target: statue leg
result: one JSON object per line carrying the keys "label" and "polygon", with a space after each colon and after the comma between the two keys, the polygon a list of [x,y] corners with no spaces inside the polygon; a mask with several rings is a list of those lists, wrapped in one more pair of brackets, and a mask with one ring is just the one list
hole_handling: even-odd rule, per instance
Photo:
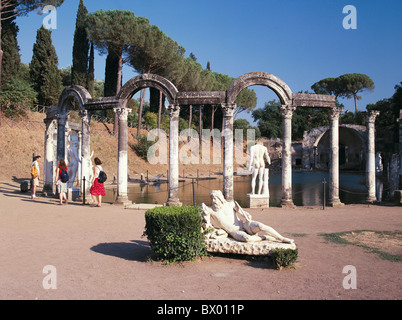
{"label": "statue leg", "polygon": [[263,182],[264,170],[266,168],[262,167],[264,168],[259,168],[258,175],[259,173],[259,187],[258,194],[261,194],[262,189],[264,181]]}
{"label": "statue leg", "polygon": [[274,229],[262,223],[255,221],[251,221],[253,222],[248,223],[248,228],[251,233],[256,234],[259,232],[263,232],[264,234],[265,235],[269,237],[273,237],[278,240],[285,243],[292,243],[295,241],[292,239],[286,238],[281,235]]}
{"label": "statue leg", "polygon": [[243,231],[238,231],[230,233],[230,236],[234,239],[238,241],[245,242],[258,242],[263,240],[261,237],[255,234],[253,235],[251,235]]}
{"label": "statue leg", "polygon": [[254,169],[252,175],[252,180],[251,184],[252,188],[251,194],[254,194],[255,192],[256,181],[256,177],[258,172],[256,169]]}

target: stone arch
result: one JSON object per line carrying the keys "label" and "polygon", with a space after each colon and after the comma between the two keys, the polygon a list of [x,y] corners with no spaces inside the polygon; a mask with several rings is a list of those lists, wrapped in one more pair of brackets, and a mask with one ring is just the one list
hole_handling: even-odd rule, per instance
{"label": "stone arch", "polygon": [[227,90],[227,103],[232,104],[234,103],[239,93],[244,89],[250,86],[256,85],[260,85],[268,87],[274,91],[280,99],[282,105],[292,105],[292,91],[284,81],[272,74],[263,72],[251,72],[243,75],[233,81]]}
{"label": "stone arch", "polygon": [[[340,156],[340,167],[345,169],[348,165],[344,162],[355,163],[356,168],[365,159],[366,147],[367,142],[366,133],[366,127],[357,125],[341,124],[339,127]],[[325,163],[329,161],[329,142],[330,126],[324,126],[322,127],[314,128],[305,133],[303,141],[303,168],[309,168],[312,166],[323,169],[327,169]],[[343,154],[346,152],[352,152],[349,154]]]}
{"label": "stone arch", "polygon": [[124,101],[123,107],[125,107],[128,100],[136,93],[140,90],[145,88],[152,87],[162,91],[168,100],[170,104],[174,104],[175,102],[178,91],[174,84],[165,78],[158,75],[152,74],[141,74],[129,80],[121,89],[117,96],[117,98]]}
{"label": "stone arch", "polygon": [[59,114],[63,114],[67,113],[68,109],[68,104],[67,104],[71,99],[75,97],[77,100],[80,106],[81,111],[85,110],[85,103],[92,98],[90,94],[87,90],[87,89],[81,86],[76,85],[72,85],[65,88],[62,93],[59,99],[58,104],[58,112]]}

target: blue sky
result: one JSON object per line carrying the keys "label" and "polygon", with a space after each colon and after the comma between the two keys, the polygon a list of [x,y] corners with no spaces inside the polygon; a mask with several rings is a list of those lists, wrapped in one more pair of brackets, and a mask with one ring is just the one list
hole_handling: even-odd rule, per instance
{"label": "blue sky", "polygon": [[[398,0],[280,0],[205,0],[201,1],[179,0],[112,0],[83,0],[89,11],[116,9],[133,11],[135,15],[147,17],[151,24],[157,25],[162,31],[186,49],[186,56],[193,52],[203,67],[210,61],[212,70],[234,77],[250,72],[266,72],[274,74],[287,83],[293,92],[309,90],[312,84],[324,78],[337,76],[347,73],[364,73],[371,77],[375,84],[375,91],[362,93],[363,99],[359,101],[359,110],[365,110],[366,105],[393,96],[394,86],[402,81],[402,1]],[[59,58],[59,68],[66,67],[72,64],[72,52],[75,23],[79,0],[65,0],[64,4],[57,10],[57,29],[52,31],[52,39]],[[32,57],[32,48],[35,41],[37,29],[41,27],[44,16],[32,11],[28,16],[16,19],[20,29],[18,38],[22,62],[29,63]],[[344,29],[342,22],[347,15],[342,12],[346,4],[355,6],[357,13],[357,29]],[[257,108],[263,107],[266,102],[276,98],[274,92],[264,86],[251,87],[257,92]],[[95,63],[95,78],[104,79],[105,56],[97,55]],[[123,84],[137,74],[127,64],[123,70]],[[348,110],[354,110],[354,99],[339,99]],[[252,122],[251,114],[240,114],[239,118],[244,118]]]}

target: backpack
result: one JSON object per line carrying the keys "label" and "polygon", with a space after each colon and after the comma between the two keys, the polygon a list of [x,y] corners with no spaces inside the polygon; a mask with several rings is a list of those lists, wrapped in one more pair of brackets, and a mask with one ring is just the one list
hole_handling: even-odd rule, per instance
{"label": "backpack", "polygon": [[36,165],[34,164],[31,168],[31,173],[32,179],[34,179],[38,177],[38,171]]}
{"label": "backpack", "polygon": [[61,168],[60,179],[62,183],[65,183],[69,181],[69,176],[67,172],[67,170],[62,170]]}
{"label": "backpack", "polygon": [[100,171],[98,177],[98,181],[99,183],[103,183],[107,180],[107,176],[105,172],[104,171]]}

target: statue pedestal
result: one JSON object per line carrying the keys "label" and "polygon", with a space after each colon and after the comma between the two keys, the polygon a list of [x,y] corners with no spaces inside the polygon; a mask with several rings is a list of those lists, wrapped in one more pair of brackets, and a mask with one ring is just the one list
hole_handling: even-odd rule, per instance
{"label": "statue pedestal", "polygon": [[264,194],[258,195],[260,194],[247,194],[248,206],[248,208],[269,208],[269,199],[270,199],[269,195]]}
{"label": "statue pedestal", "polygon": [[295,251],[296,247],[295,243],[288,244],[276,241],[269,241],[267,240],[259,242],[240,242],[233,239],[229,237],[225,238],[219,239],[209,239],[205,240],[206,246],[208,252],[238,254],[261,256],[269,255],[273,249],[291,249]]}

